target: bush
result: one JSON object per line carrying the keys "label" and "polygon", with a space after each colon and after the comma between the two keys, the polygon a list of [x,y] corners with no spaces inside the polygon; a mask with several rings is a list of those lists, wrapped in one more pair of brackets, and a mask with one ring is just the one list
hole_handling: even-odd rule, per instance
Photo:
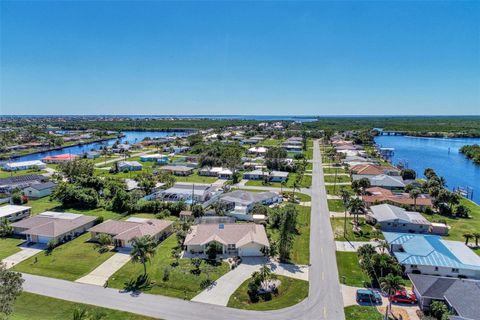
{"label": "bush", "polygon": [[167,267],[165,267],[163,273],[162,281],[166,282],[167,281],[169,280],[170,273],[170,269]]}
{"label": "bush", "polygon": [[259,293],[258,295],[259,285],[254,281],[250,281],[248,285],[248,289],[247,294],[248,292],[250,302],[255,303],[259,301]]}

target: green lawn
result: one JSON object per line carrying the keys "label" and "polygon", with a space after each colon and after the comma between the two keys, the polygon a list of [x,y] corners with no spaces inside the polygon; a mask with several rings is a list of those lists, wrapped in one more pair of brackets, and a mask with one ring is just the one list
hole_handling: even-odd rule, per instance
{"label": "green lawn", "polygon": [[306,151],[304,151],[305,154],[307,159],[309,160],[313,159],[313,149],[308,148]]}
{"label": "green lawn", "polygon": [[340,175],[334,176],[326,175],[328,176],[324,176],[325,183],[326,182],[331,183],[338,182],[336,183],[343,182],[351,182],[350,176]]}
{"label": "green lawn", "polygon": [[122,215],[112,211],[107,210],[103,208],[89,209],[63,208],[58,201],[54,200],[51,201],[49,197],[45,197],[39,199],[33,200],[29,200],[26,205],[32,207],[32,214],[35,215],[47,211],[56,211],[76,213],[93,216],[103,216],[105,220],[109,219],[113,219],[117,220],[122,218]]}
{"label": "green lawn", "polygon": [[[208,279],[204,268],[211,268],[210,275],[210,280],[216,280],[230,270],[228,264],[223,263],[219,266],[213,267],[204,262],[202,264],[202,273],[199,275],[195,275],[190,272],[192,267],[189,259],[180,259],[178,267],[172,267],[171,264],[174,260],[171,256],[171,250],[177,246],[176,236],[172,235],[160,244],[157,248],[156,253],[152,261],[147,264],[147,271],[154,283],[148,293],[175,297],[185,299],[191,299],[202,291],[200,284],[203,280]],[[129,262],[113,275],[108,281],[110,287],[123,289],[125,286],[125,282],[135,278],[143,273],[143,266],[137,263]],[[170,272],[169,281],[162,281],[165,268],[169,268]]]}
{"label": "green lawn", "polygon": [[344,308],[346,319],[347,320],[381,320],[383,319],[382,315],[378,312],[377,308],[373,306],[365,306],[353,305],[355,306],[351,306]]}
{"label": "green lawn", "polygon": [[338,212],[344,212],[344,208],[342,200],[334,199],[328,199],[327,201],[328,203],[329,211]]}
{"label": "green lawn", "polygon": [[154,319],[148,317],[111,309],[76,303],[35,294],[24,292],[17,298],[14,307],[14,312],[9,319],[14,320],[61,320],[72,319],[73,312],[76,308],[85,309],[92,313],[105,314],[104,320],[145,320]]}
{"label": "green lawn", "polygon": [[282,143],[282,140],[276,139],[267,139],[263,141],[262,140],[259,144],[258,142],[258,146],[263,146],[267,147],[278,146]]}
{"label": "green lawn", "polygon": [[451,228],[448,236],[445,237],[446,239],[451,240],[465,241],[462,234],[469,233],[480,232],[480,206],[476,204],[469,200],[462,198],[460,201],[460,203],[466,206],[471,210],[470,218],[457,218],[445,216],[437,214],[432,215],[424,214],[427,219],[431,221],[445,220],[446,222]]}
{"label": "green lawn", "polygon": [[112,252],[100,253],[94,244],[86,241],[90,239],[90,233],[85,233],[79,237],[55,248],[49,256],[44,251],[22,262],[12,269],[16,271],[73,281],[82,277],[89,273],[105,261],[115,253]]}
{"label": "green lawn", "polygon": [[179,182],[183,182],[202,183],[209,184],[214,182],[218,180],[219,179],[215,177],[201,176],[195,171],[195,173],[188,176],[175,176],[176,181]]}
{"label": "green lawn", "polygon": [[[295,192],[295,198],[297,198],[301,201],[303,202],[307,202],[311,201],[311,196],[303,193]],[[284,191],[283,194],[285,195],[289,195],[293,193],[289,191],[288,191]]]}
{"label": "green lawn", "polygon": [[281,283],[278,288],[278,295],[273,295],[271,301],[265,301],[261,300],[256,303],[250,303],[248,294],[247,292],[250,279],[246,280],[231,296],[227,305],[229,307],[241,309],[256,310],[262,311],[267,310],[273,310],[285,308],[296,304],[305,299],[308,295],[309,286],[307,281],[300,280],[283,276],[277,276]]}
{"label": "green lawn", "polygon": [[347,185],[335,185],[337,186],[331,185],[327,185],[325,186],[327,194],[334,195],[340,195],[340,192],[341,188],[342,188],[348,191],[352,192],[351,186]]}
{"label": "green lawn", "polygon": [[[260,187],[264,186],[281,188],[282,187],[280,182],[271,182],[266,185],[265,185],[263,180],[250,180],[244,185],[249,186],[260,186]],[[284,188],[292,188],[296,178],[297,174],[298,173],[289,173],[287,182],[284,186]],[[312,182],[312,176],[308,175],[304,175],[302,179],[300,187],[302,187],[306,188],[311,186]]]}
{"label": "green lawn", "polygon": [[[297,205],[296,207],[299,213],[297,222],[298,224],[298,233],[295,237],[293,247],[291,253],[290,262],[296,264],[304,264],[304,265],[309,263],[309,249],[310,227],[310,214],[311,208],[309,207]],[[279,235],[278,234],[278,230],[269,228],[268,227],[267,231],[270,236],[271,240],[277,240]]]}
{"label": "green lawn", "polygon": [[364,282],[369,282],[369,277],[364,272],[361,268],[358,261],[358,257],[356,252],[344,252],[336,251],[336,256],[338,271],[339,273],[340,283],[350,286],[360,287],[364,287]]}
{"label": "green lawn", "polygon": [[12,177],[21,176],[29,174],[41,174],[47,172],[44,170],[39,170],[33,169],[27,170],[9,171],[5,171],[2,169],[0,169],[0,178],[5,178]]}
{"label": "green lawn", "polygon": [[346,172],[343,167],[340,167],[336,168],[323,168],[324,173],[329,174],[334,174],[335,172],[340,173],[346,173]]}
{"label": "green lawn", "polygon": [[[358,218],[361,223],[361,229],[364,233],[361,235],[357,235],[353,233],[352,225],[351,222],[354,218],[347,218],[347,232],[346,236],[349,241],[367,241],[378,238],[379,239],[383,239],[383,234],[380,232],[376,234],[372,226],[364,222],[364,218]],[[346,241],[343,234],[344,226],[344,218],[331,218],[330,220],[334,234],[335,240],[342,241]]]}
{"label": "green lawn", "polygon": [[17,246],[25,241],[25,240],[13,238],[1,238],[0,236],[0,260],[1,260],[11,255],[20,251],[20,248]]}

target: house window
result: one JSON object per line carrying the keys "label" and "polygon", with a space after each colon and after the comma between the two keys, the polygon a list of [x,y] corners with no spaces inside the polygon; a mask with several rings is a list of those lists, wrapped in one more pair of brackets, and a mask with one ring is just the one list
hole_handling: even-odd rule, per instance
{"label": "house window", "polygon": [[452,272],[455,273],[459,273],[459,269],[457,268],[452,268]]}
{"label": "house window", "polygon": [[416,269],[417,267],[417,265],[411,265],[412,270],[413,269]]}
{"label": "house window", "polygon": [[228,244],[227,248],[228,246],[228,250],[235,250],[235,244]]}

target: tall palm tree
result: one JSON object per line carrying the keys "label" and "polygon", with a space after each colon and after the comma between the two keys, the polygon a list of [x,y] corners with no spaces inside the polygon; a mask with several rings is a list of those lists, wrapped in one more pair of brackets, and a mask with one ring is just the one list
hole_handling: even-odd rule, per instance
{"label": "tall palm tree", "polygon": [[153,239],[150,235],[146,235],[141,237],[132,239],[132,250],[130,254],[132,258],[132,262],[135,262],[143,264],[144,270],[144,275],[147,275],[147,270],[146,265],[155,254],[155,249],[157,244],[154,238]]}
{"label": "tall palm tree", "polygon": [[347,191],[343,186],[340,190],[340,194],[342,201],[344,209],[344,215],[345,213],[344,220],[344,238],[346,238],[346,227],[347,215],[348,203],[349,203],[351,199],[351,195],[349,191]]}
{"label": "tall palm tree", "polygon": [[474,236],[473,234],[469,233],[465,233],[466,234],[463,234],[464,239],[465,237],[465,245],[468,245],[469,240],[473,238]]}
{"label": "tall palm tree", "polygon": [[386,253],[384,252],[390,248],[390,247],[386,241],[380,241],[380,242],[377,246],[377,248],[380,248],[382,252],[382,253]]}
{"label": "tall palm tree", "polygon": [[478,242],[480,238],[480,232],[475,232],[472,234],[475,239],[475,245],[476,247],[480,246],[478,244]]}
{"label": "tall palm tree", "polygon": [[401,277],[393,274],[388,274],[387,276],[380,278],[380,286],[382,290],[388,294],[389,299],[389,303],[387,309],[386,307],[385,319],[388,319],[388,315],[391,309],[391,301],[390,297],[397,291],[401,290],[403,287],[403,281]]}
{"label": "tall palm tree", "polygon": [[416,211],[417,209],[417,198],[421,195],[421,191],[417,188],[413,188],[409,193],[411,199],[412,198],[414,201],[414,207]]}
{"label": "tall palm tree", "polygon": [[362,212],[365,206],[363,200],[362,200],[359,198],[354,198],[350,200],[348,204],[348,208],[350,209],[350,212],[354,214],[354,219],[357,223],[358,221],[358,215],[361,210]]}

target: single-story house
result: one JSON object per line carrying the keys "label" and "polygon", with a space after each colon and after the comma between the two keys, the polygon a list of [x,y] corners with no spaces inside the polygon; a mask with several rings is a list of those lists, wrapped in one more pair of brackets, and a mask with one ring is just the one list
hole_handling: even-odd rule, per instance
{"label": "single-story house", "polygon": [[140,161],[145,162],[156,162],[161,164],[165,164],[168,163],[169,159],[167,155],[159,154],[151,154],[147,155],[144,155],[140,156]]}
{"label": "single-story house", "polygon": [[38,215],[13,223],[14,233],[18,235],[25,235],[28,242],[47,244],[50,240],[54,240],[58,242],[68,241],[80,235],[90,228],[95,224],[96,217],[64,212],[45,212]]}
{"label": "single-story house", "polygon": [[269,205],[277,203],[281,203],[283,200],[279,194],[275,192],[252,192],[241,190],[236,190],[223,194],[220,198],[220,200],[227,204],[228,211],[230,210],[229,214],[239,219],[244,220],[252,220],[252,216],[249,214],[255,205],[259,204],[262,205]]}
{"label": "single-story house", "polygon": [[85,153],[85,157],[88,159],[95,159],[99,158],[101,154],[99,153],[101,152],[95,151],[90,151]]}
{"label": "single-story house", "polygon": [[386,203],[396,205],[407,206],[410,208],[414,208],[416,207],[422,210],[428,207],[432,207],[433,205],[430,195],[426,194],[420,194],[415,200],[407,193],[394,193],[390,190],[379,187],[372,187],[366,189],[366,194],[362,196],[362,199],[368,207],[372,205]]}
{"label": "single-story house", "polygon": [[393,176],[400,176],[400,170],[394,167],[390,166],[377,165],[367,164],[361,164],[350,167],[350,172],[353,174],[365,176],[368,175],[374,176],[383,174]]}
{"label": "single-story house", "polygon": [[366,221],[372,224],[379,224],[382,231],[414,233],[428,233],[444,235],[448,234],[448,226],[444,225],[442,229],[438,226],[433,226],[431,222],[426,219],[418,212],[407,211],[403,208],[388,204],[382,204],[378,205],[374,205],[370,207],[371,212],[366,215]]}
{"label": "single-story house", "polygon": [[188,203],[203,203],[213,198],[218,196],[223,193],[222,189],[218,186],[201,185],[193,184],[175,184],[174,186],[168,189],[159,191],[155,194],[155,198],[166,201],[184,201]]}
{"label": "single-story house", "polygon": [[287,152],[294,153],[301,153],[303,150],[301,145],[289,144],[283,144],[282,146]]}
{"label": "single-story house", "polygon": [[259,142],[259,140],[251,139],[244,139],[240,141],[240,144],[251,144],[249,145],[254,144],[258,144]]}
{"label": "single-story house", "polygon": [[119,161],[117,164],[118,171],[122,172],[123,171],[138,171],[142,170],[142,164],[141,164],[137,161]]}
{"label": "single-story house", "polygon": [[413,290],[418,301],[420,309],[426,312],[430,311],[430,306],[433,301],[441,301],[447,304],[448,308],[454,315],[453,319],[480,320],[479,308],[480,298],[480,281],[476,280],[434,276],[415,274],[408,274],[413,286]]}
{"label": "single-story house", "polygon": [[268,177],[269,181],[274,182],[282,182],[287,181],[288,177],[288,172],[280,171],[272,171],[270,172],[266,170],[263,171],[259,169],[258,169],[251,171],[244,174],[243,178],[249,180],[262,180]]}
{"label": "single-story house", "polygon": [[34,169],[45,169],[47,165],[43,162],[39,160],[32,160],[30,161],[12,162],[6,163],[2,168],[6,171],[16,171]]}
{"label": "single-story house", "polygon": [[398,189],[403,189],[406,185],[401,176],[392,176],[383,174],[374,176],[370,175],[362,175],[352,174],[352,180],[354,181],[359,180],[363,178],[367,178],[370,182],[371,187],[380,187],[391,190]]}
{"label": "single-story house", "polygon": [[217,177],[221,179],[229,179],[231,178],[233,174],[231,170],[227,168],[217,167],[209,167],[207,168],[203,168],[198,171],[200,176],[208,176]]}
{"label": "single-story house", "polygon": [[147,235],[149,235],[159,242],[170,234],[173,230],[173,221],[156,219],[146,219],[133,217],[122,221],[112,220],[108,220],[89,229],[87,231],[91,232],[92,239],[95,240],[99,234],[107,234],[113,237],[115,246],[120,247],[125,247],[129,248],[132,246],[131,241],[135,238]]}
{"label": "single-story house", "polygon": [[78,156],[77,155],[69,154],[60,154],[58,155],[49,156],[42,158],[42,160],[43,162],[51,164],[62,163],[75,160]]}
{"label": "single-story house", "polygon": [[31,207],[26,206],[14,205],[6,205],[0,207],[0,220],[4,219],[8,219],[10,222],[14,222],[20,220],[21,220],[31,215]]}
{"label": "single-story house", "polygon": [[15,189],[22,189],[27,187],[33,184],[37,184],[49,180],[45,176],[36,174],[28,174],[26,175],[9,177],[7,178],[0,178],[0,192],[10,192]]}
{"label": "single-story house", "polygon": [[453,277],[480,279],[480,257],[476,254],[467,246],[463,242],[446,240],[437,235],[383,232],[385,239],[389,246],[389,248],[400,264],[404,266],[406,273],[422,274]]}
{"label": "single-story house", "polygon": [[181,176],[187,176],[192,174],[194,169],[194,168],[184,165],[165,165],[167,166],[163,166],[158,169],[159,171],[168,172],[174,175]]}
{"label": "single-story house", "polygon": [[255,154],[257,156],[262,156],[266,154],[267,150],[267,148],[263,147],[252,147],[248,149],[248,153],[251,154]]}
{"label": "single-story house", "polygon": [[30,198],[41,198],[50,195],[53,191],[57,185],[57,184],[51,181],[35,184],[33,184],[23,189],[22,191],[24,195]]}
{"label": "single-story house", "polygon": [[164,150],[166,152],[172,152],[176,154],[185,152],[191,149],[187,146],[170,146],[168,147],[164,147],[163,151]]}
{"label": "single-story house", "polygon": [[233,223],[225,224],[201,224],[192,226],[184,241],[184,245],[187,251],[193,253],[205,253],[210,243],[215,242],[221,247],[221,253],[227,255],[236,255],[245,257],[252,256],[263,256],[262,249],[269,246],[268,239],[263,225],[248,223],[237,224]]}

